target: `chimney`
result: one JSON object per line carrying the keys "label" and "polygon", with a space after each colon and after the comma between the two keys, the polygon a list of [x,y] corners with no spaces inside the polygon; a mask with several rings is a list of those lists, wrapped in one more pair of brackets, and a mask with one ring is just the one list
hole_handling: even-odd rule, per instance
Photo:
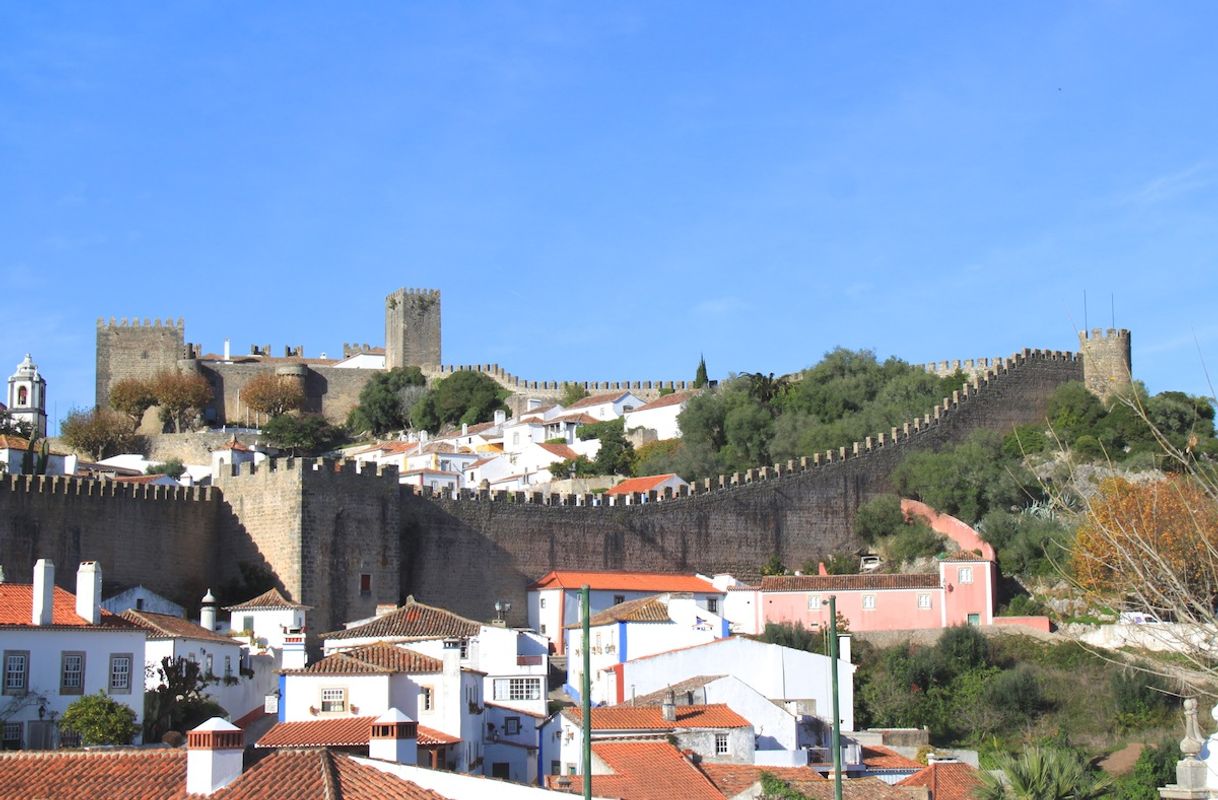
{"label": "chimney", "polygon": [[209,796],[226,786],[241,775],[243,767],[244,744],[242,730],[219,717],[214,717],[187,733],[187,766],[186,793]]}
{"label": "chimney", "polygon": [[227,362],[231,361],[230,339],[225,337],[224,344],[224,361]]}
{"label": "chimney", "polygon": [[292,669],[304,669],[307,665],[307,654],[305,641],[306,637],[302,631],[289,631],[284,634],[281,655],[281,669],[287,670]]}
{"label": "chimney", "polygon": [[851,662],[851,636],[847,634],[838,633],[838,651],[839,661]]}
{"label": "chimney", "polygon": [[468,423],[462,423],[461,432],[462,436],[467,436],[469,427]]}
{"label": "chimney", "polygon": [[391,707],[373,722],[369,744],[369,758],[412,766],[418,766],[417,723],[399,710]]}
{"label": "chimney", "polygon": [[209,589],[202,599],[200,615],[200,626],[212,632],[216,630],[217,623],[216,614],[217,616],[216,599]]}
{"label": "chimney", "polygon": [[506,421],[506,412],[501,409],[494,411],[494,423],[497,427],[503,425]]}
{"label": "chimney", "polygon": [[818,562],[818,575],[822,576],[826,576],[829,574],[827,569],[823,561]]}
{"label": "chimney", "polygon": [[36,626],[50,625],[52,620],[54,588],[54,563],[48,559],[39,559],[34,566],[31,623]]}
{"label": "chimney", "polygon": [[664,698],[661,707],[661,715],[663,720],[670,722],[676,722],[676,715],[675,694],[670,688]]}
{"label": "chimney", "polygon": [[102,581],[102,569],[96,561],[85,561],[80,564],[77,574],[76,593],[76,614],[86,620],[90,624],[98,624],[100,620],[100,612]]}

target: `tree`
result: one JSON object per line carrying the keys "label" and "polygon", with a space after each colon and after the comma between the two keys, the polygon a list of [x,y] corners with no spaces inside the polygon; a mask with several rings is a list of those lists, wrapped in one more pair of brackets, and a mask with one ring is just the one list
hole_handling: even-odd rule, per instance
{"label": "tree", "polygon": [[169,731],[174,730],[182,733],[215,716],[226,716],[227,712],[210,698],[205,692],[207,685],[218,680],[213,676],[204,675],[200,666],[196,661],[165,656],[157,667],[148,667],[159,680],[159,685],[154,689],[145,692],[144,741],[158,741]]}
{"label": "tree", "polygon": [[593,463],[598,475],[632,475],[635,457],[633,445],[624,437],[624,417],[604,424],[601,428],[599,438],[600,445]]}
{"label": "tree", "polygon": [[152,378],[151,388],[160,409],[163,423],[172,425],[175,433],[180,433],[193,416],[201,412],[212,399],[212,390],[206,379],[197,373],[177,370],[164,370]]}
{"label": "tree", "polygon": [[906,520],[900,504],[900,498],[891,494],[883,494],[859,506],[855,516],[854,532],[862,540],[869,543],[898,532],[905,526]]}
{"label": "tree", "polygon": [[342,431],[328,423],[326,419],[320,415],[305,415],[283,414],[271,419],[262,429],[269,443],[278,448],[291,451],[293,456],[314,454],[331,449],[344,437]]}
{"label": "tree", "polygon": [[979,800],[1099,800],[1110,796],[1112,782],[1109,778],[1095,775],[1077,756],[1067,750],[1031,747],[1017,757],[1005,753],[998,757],[998,766],[1007,776],[1006,784],[988,771],[980,773],[982,783],[973,795]]}
{"label": "tree", "polygon": [[180,477],[185,471],[185,467],[182,461],[176,458],[172,458],[162,463],[148,466],[144,473],[149,475],[160,474],[167,475],[176,479]]}
{"label": "tree", "polygon": [[20,419],[14,418],[7,409],[0,409],[0,435],[5,435],[23,438],[30,438],[32,431],[32,427],[29,422]]}
{"label": "tree", "polygon": [[587,390],[579,384],[567,382],[563,382],[561,386],[561,392],[558,403],[565,407],[569,406],[589,396]]}
{"label": "tree", "polygon": [[60,436],[72,449],[87,453],[96,460],[127,450],[133,443],[133,436],[127,417],[109,409],[95,409],[90,411],[78,409],[70,412],[60,426]]}
{"label": "tree", "polygon": [[395,368],[377,374],[365,384],[360,393],[358,406],[350,412],[347,422],[348,428],[356,433],[367,431],[377,435],[393,430],[403,429],[409,426],[411,409],[426,393],[426,379],[417,366]]}
{"label": "tree", "polygon": [[700,358],[693,383],[693,388],[698,389],[706,387],[709,383],[706,365],[704,356],[700,356]]}
{"label": "tree", "polygon": [[240,391],[240,399],[248,407],[258,413],[267,415],[272,418],[302,407],[305,400],[305,395],[299,381],[293,377],[274,374],[273,372],[262,372],[250,379]]}
{"label": "tree", "polygon": [[440,381],[411,409],[410,418],[415,428],[437,431],[447,424],[473,424],[490,420],[496,410],[507,409],[502,400],[510,394],[492,378],[480,372],[461,370]]}
{"label": "tree", "polygon": [[139,428],[146,411],[157,403],[156,395],[150,381],[134,378],[127,378],[114,383],[109,392],[109,403],[112,408],[130,418],[133,431]]}
{"label": "tree", "polygon": [[118,702],[99,691],[97,694],[84,696],[71,703],[64,712],[60,720],[60,729],[80,735],[83,745],[129,745],[139,729],[136,723],[136,712],[128,706]]}

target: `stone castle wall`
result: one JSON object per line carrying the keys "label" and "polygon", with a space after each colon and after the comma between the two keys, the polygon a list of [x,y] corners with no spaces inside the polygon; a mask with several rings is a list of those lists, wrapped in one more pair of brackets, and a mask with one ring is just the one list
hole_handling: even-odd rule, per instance
{"label": "stone castle wall", "polygon": [[1128,330],[1109,329],[1105,331],[1097,328],[1090,331],[1079,331],[1080,350],[1084,357],[1085,369],[1084,381],[1087,388],[1102,399],[1106,400],[1114,395],[1126,393],[1132,387],[1131,356],[1131,336]]}
{"label": "stone castle wall", "polygon": [[185,349],[183,320],[144,320],[142,324],[139,319],[116,321],[112,317],[108,323],[101,319],[97,320],[96,345],[96,404],[102,407],[107,406],[110,387],[121,380],[129,378],[147,379],[162,370],[175,368]]}

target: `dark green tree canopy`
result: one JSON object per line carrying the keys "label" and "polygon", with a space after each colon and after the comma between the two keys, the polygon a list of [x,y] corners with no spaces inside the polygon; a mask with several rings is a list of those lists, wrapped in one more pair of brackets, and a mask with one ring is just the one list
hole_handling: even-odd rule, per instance
{"label": "dark green tree canopy", "polygon": [[411,407],[423,393],[427,381],[417,366],[395,368],[376,375],[361,389],[358,406],[352,410],[348,418],[348,427],[355,432],[371,431],[374,435],[409,427]]}
{"label": "dark green tree canopy", "polygon": [[410,415],[413,426],[419,429],[437,431],[446,425],[473,424],[492,420],[494,411],[507,408],[503,401],[510,394],[488,375],[472,371],[457,372],[438,382],[412,409]]}

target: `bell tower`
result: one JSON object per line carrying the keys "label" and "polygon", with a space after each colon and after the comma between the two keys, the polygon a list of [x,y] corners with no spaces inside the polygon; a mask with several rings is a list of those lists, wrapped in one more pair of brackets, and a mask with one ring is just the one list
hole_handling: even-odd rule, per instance
{"label": "bell tower", "polygon": [[30,354],[26,354],[24,360],[18,365],[15,373],[8,378],[7,391],[7,403],[11,419],[27,422],[37,438],[45,437],[46,433],[45,393],[46,389],[46,381],[39,373],[37,366],[33,363]]}

